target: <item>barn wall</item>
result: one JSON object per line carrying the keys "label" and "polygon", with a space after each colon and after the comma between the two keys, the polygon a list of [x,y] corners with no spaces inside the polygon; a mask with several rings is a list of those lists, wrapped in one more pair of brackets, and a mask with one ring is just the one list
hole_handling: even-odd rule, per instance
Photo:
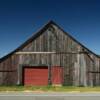
{"label": "barn wall", "polygon": [[17,75],[18,77],[17,73],[18,59],[16,55],[12,55],[12,56],[5,60],[1,63],[0,64],[0,75],[2,75],[0,78],[0,85],[13,85],[17,83]]}
{"label": "barn wall", "polygon": [[[18,55],[14,54],[2,62],[0,64],[0,84],[17,84],[18,82],[18,69],[20,65],[25,64],[41,65],[45,64],[46,65],[50,65],[51,67],[55,66],[59,66],[63,67],[64,71],[63,78],[63,85],[87,86],[99,85],[100,83],[100,75],[96,73],[95,74],[90,72],[91,71],[96,71],[100,70],[100,60],[94,54],[89,53],[89,52],[86,48],[83,47],[72,39],[71,37],[67,36],[64,32],[54,25],[51,25],[46,31],[26,46],[20,50],[18,51],[28,52],[26,51],[39,52],[58,52],[60,53],[52,54],[30,54],[24,55],[22,54]],[[80,51],[84,51],[88,52],[89,54],[83,53],[82,54],[78,53]],[[75,52],[73,53],[65,53],[67,52]],[[93,62],[92,60],[93,58]]]}

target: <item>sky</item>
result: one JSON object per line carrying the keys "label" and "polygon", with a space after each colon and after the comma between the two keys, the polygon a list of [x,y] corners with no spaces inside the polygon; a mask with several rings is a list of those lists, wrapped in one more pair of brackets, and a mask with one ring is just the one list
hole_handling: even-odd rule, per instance
{"label": "sky", "polygon": [[46,23],[50,20],[52,20],[56,23],[67,32],[84,45],[95,53],[99,55],[100,55],[100,0],[0,0],[0,57],[2,57],[7,54],[14,50],[16,48],[21,44],[24,42],[35,33],[36,33],[38,29],[39,29]]}

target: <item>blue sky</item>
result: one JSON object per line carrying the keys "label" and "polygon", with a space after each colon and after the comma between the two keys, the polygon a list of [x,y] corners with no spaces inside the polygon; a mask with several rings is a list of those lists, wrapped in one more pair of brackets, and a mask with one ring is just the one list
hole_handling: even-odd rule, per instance
{"label": "blue sky", "polygon": [[0,0],[0,58],[16,48],[31,36],[35,32],[42,26],[50,20],[52,20],[56,22],[59,25],[67,32],[68,32],[79,41],[85,45],[87,47],[94,52],[98,54],[100,54],[100,10],[100,0]]}

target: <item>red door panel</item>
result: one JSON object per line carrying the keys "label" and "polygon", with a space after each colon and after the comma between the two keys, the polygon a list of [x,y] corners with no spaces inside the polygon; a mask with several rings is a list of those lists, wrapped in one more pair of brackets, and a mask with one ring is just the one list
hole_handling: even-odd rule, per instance
{"label": "red door panel", "polygon": [[55,85],[59,85],[63,83],[63,68],[59,66],[53,66],[51,71],[52,75],[51,80],[52,80],[52,84]]}
{"label": "red door panel", "polygon": [[48,68],[41,68],[37,67],[39,68],[24,68],[24,85],[30,85],[39,86],[43,86],[48,85]]}

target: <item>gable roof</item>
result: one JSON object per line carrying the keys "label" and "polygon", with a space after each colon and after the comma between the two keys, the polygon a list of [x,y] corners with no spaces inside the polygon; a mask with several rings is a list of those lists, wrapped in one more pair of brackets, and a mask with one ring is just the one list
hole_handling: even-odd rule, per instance
{"label": "gable roof", "polygon": [[0,59],[0,62],[4,61],[6,59],[15,53],[20,50],[24,47],[29,43],[35,39],[42,34],[45,30],[49,28],[49,26],[53,24],[54,25],[58,27],[62,32],[63,30],[63,34],[64,33],[68,36],[74,41],[80,45],[84,48],[86,49],[91,53],[98,57],[100,56],[96,54],[90,50],[78,41],[74,38],[68,33],[66,32],[59,26],[54,22],[53,21],[49,21],[46,25],[42,26],[44,27],[42,28],[36,33],[26,41],[21,45],[13,51]]}

